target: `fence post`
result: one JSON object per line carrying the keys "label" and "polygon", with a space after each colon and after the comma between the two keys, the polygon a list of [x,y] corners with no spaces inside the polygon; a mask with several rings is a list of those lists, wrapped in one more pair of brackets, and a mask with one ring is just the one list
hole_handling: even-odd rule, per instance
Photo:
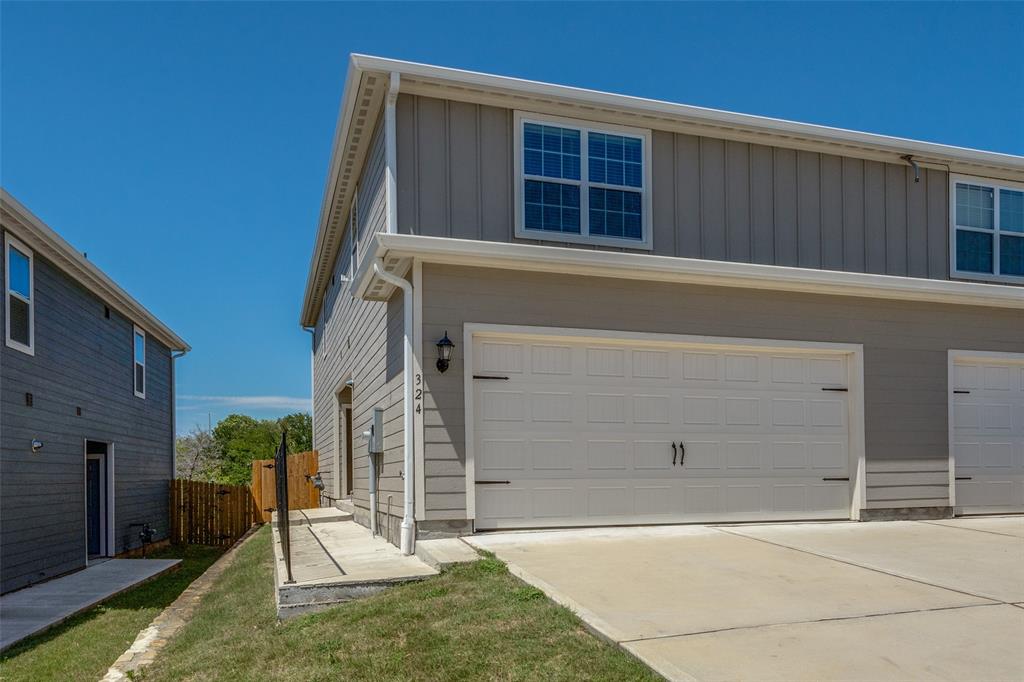
{"label": "fence post", "polygon": [[289,485],[286,438],[286,431],[283,431],[280,444],[275,457],[276,494],[277,492],[276,508],[278,519],[278,528],[287,575],[286,583],[295,583],[292,573],[290,550],[290,528],[288,490]]}

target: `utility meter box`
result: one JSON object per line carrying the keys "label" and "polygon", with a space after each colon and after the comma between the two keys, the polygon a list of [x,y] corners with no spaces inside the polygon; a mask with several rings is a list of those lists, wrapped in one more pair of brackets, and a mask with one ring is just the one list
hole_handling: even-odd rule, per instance
{"label": "utility meter box", "polygon": [[368,443],[368,452],[372,455],[383,454],[383,416],[384,412],[383,408],[375,407],[372,413],[372,420],[370,430],[365,433]]}

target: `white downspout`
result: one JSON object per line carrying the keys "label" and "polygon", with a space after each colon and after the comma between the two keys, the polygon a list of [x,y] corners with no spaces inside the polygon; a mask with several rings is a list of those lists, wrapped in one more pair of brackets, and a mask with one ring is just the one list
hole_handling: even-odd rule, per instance
{"label": "white downspout", "polygon": [[404,416],[404,463],[403,468],[404,490],[404,506],[400,546],[403,554],[410,555],[414,553],[414,460],[413,456],[414,442],[414,388],[413,365],[413,287],[410,282],[385,270],[383,258],[379,258],[374,264],[374,271],[382,280],[402,289],[404,318],[403,339],[404,358],[403,362],[404,398],[403,408]]}

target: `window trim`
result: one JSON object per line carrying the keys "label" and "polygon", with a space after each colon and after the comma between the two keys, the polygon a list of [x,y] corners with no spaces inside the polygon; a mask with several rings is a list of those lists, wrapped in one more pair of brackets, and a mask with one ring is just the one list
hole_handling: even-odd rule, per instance
{"label": "window trim", "polygon": [[[1024,275],[998,274],[1000,266],[1000,236],[1004,234],[1024,239],[1024,233],[1001,229],[1000,220],[1000,189],[1007,189],[1017,191],[1024,191],[1024,183],[985,177],[956,174],[949,174],[949,229],[950,277],[954,279],[970,280],[997,283],[1024,284]],[[993,230],[967,226],[957,226],[956,221],[956,185],[959,183],[986,186],[994,189],[993,220]],[[981,273],[957,269],[956,236],[959,230],[993,235],[993,273]]]}
{"label": "window trim", "polygon": [[[515,182],[514,202],[515,238],[522,239],[607,246],[648,251],[653,250],[652,185],[651,130],[516,110],[514,115],[513,167]],[[525,176],[523,170],[523,128],[525,123],[547,124],[581,131],[580,180],[549,178],[545,180],[563,184],[574,184],[580,187],[580,234],[559,233],[528,229],[524,225],[524,203]],[[642,185],[640,189],[642,213],[642,240],[602,236],[594,236],[589,234],[589,194],[586,190],[591,186],[618,190],[635,191],[639,188],[588,181],[587,177],[589,170],[586,132],[593,132],[633,136],[642,139],[643,159]]]}
{"label": "window trim", "polygon": [[[34,357],[35,326],[34,313],[34,252],[8,232],[4,232],[4,254],[5,272],[4,281],[5,311],[5,341],[7,346]],[[11,294],[29,305],[29,344],[25,345],[11,337],[10,313],[11,309],[9,298]],[[29,263],[29,296],[27,300],[19,293],[11,289],[11,281],[10,252],[12,247],[28,257]]]}
{"label": "window trim", "polygon": [[351,243],[348,279],[349,277],[349,289],[352,290],[355,273],[358,269],[359,245],[358,214],[359,184],[353,188],[353,197],[350,205],[349,218],[349,228]]}
{"label": "window trim", "polygon": [[[133,356],[132,374],[134,395],[139,398],[146,399],[146,394],[147,373],[146,370],[146,356],[147,336],[145,330],[138,326],[133,324],[132,346]],[[135,345],[136,335],[141,335],[143,343],[141,363],[136,353]],[[143,384],[142,391],[138,391],[136,366],[140,364],[142,365]]]}

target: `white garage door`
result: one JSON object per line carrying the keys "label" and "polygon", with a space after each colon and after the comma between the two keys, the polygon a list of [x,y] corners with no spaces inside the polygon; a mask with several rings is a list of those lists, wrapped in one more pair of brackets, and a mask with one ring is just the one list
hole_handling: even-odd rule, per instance
{"label": "white garage door", "polygon": [[850,517],[848,383],[848,355],[803,353],[656,344],[476,337],[473,344],[473,447],[475,466],[477,529],[644,523],[842,518]]}
{"label": "white garage door", "polygon": [[1024,362],[1007,362],[965,359],[955,361],[952,392],[953,410],[953,444],[956,484],[956,505],[958,513],[988,513],[1024,511]]}

